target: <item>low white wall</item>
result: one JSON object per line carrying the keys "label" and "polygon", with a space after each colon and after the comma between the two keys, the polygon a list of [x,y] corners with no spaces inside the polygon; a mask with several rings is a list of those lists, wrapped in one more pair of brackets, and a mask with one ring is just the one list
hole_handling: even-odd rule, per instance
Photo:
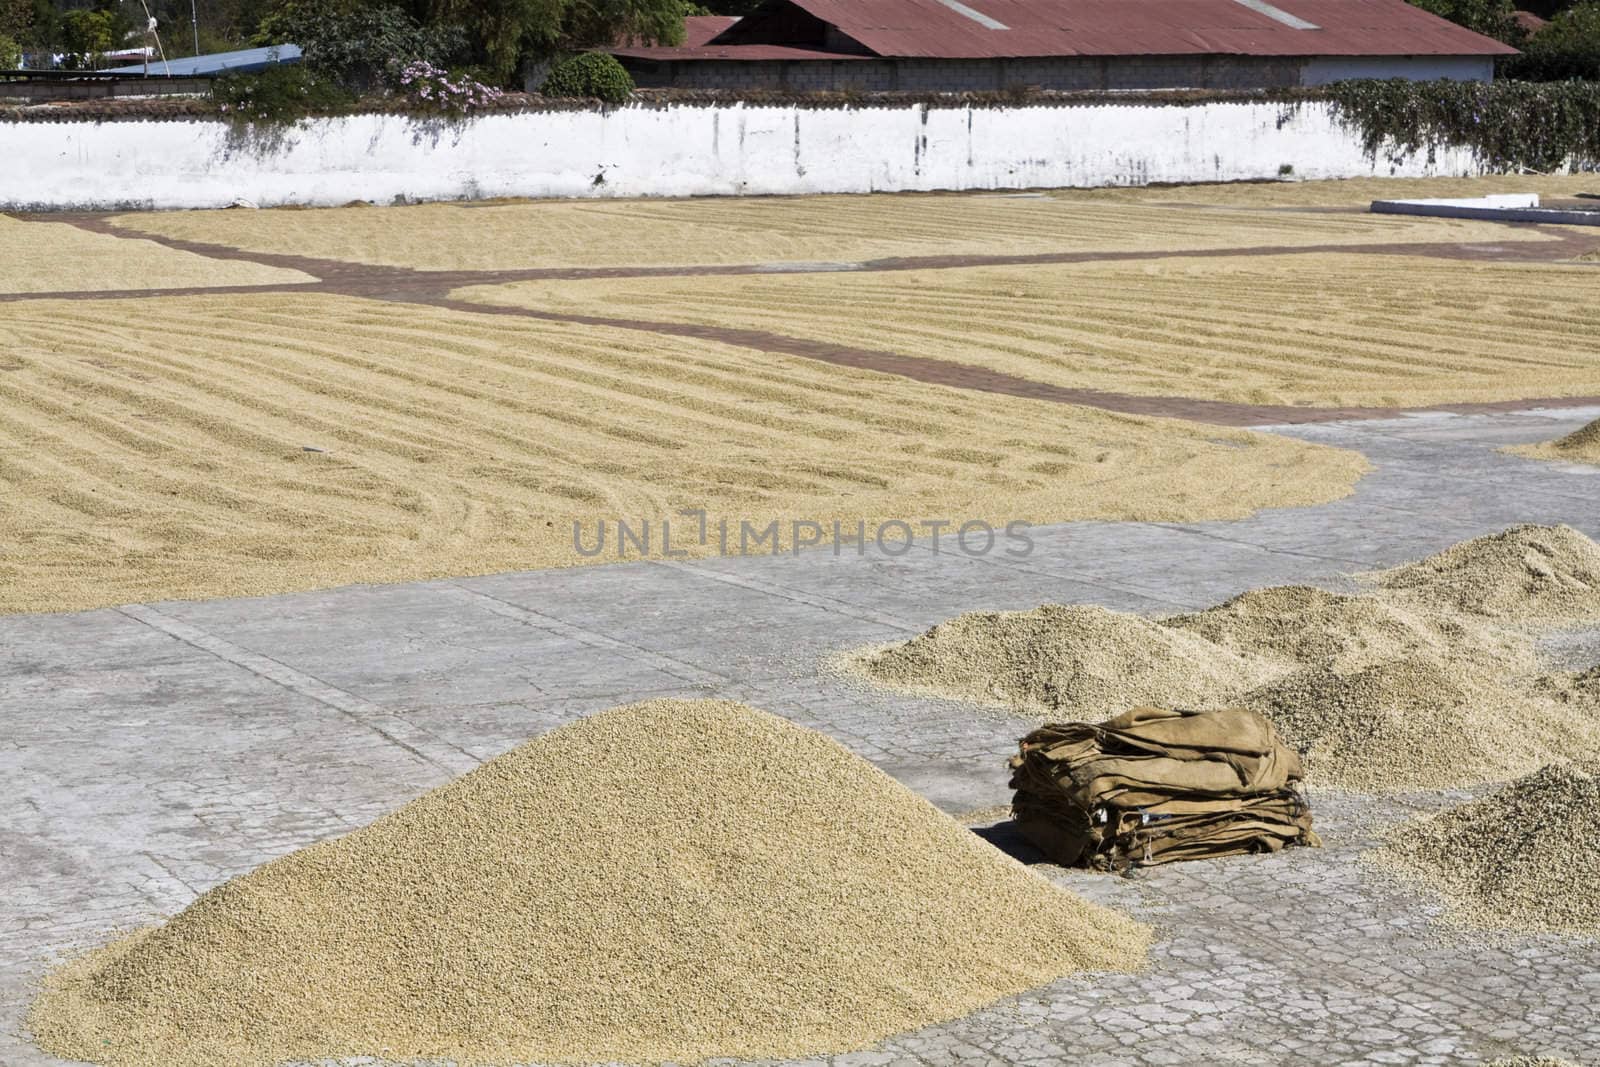
{"label": "low white wall", "polygon": [[631,106],[613,110],[493,114],[450,126],[384,114],[312,121],[270,138],[241,137],[219,122],[0,123],[0,207],[9,210],[215,207],[243,199],[263,206],[493,197],[630,197],[1060,187],[1265,179],[1473,173],[1477,168],[1470,151],[1448,150],[1399,164],[1365,158],[1356,135],[1339,127],[1326,104],[1310,103],[1291,110],[1273,103],[1147,105],[812,109],[789,106]]}

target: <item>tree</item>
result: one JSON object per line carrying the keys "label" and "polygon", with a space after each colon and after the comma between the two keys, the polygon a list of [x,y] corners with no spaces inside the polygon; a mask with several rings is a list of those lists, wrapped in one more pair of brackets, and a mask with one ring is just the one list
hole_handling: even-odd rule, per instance
{"label": "tree", "polygon": [[22,40],[28,33],[32,26],[35,6],[33,0],[0,0],[0,35],[15,40]]}
{"label": "tree", "polygon": [[568,0],[435,0],[431,14],[434,19],[454,22],[469,27],[476,55],[492,80],[504,84],[508,82],[526,51],[540,49],[552,38],[558,38],[562,14]]}
{"label": "tree", "polygon": [[762,4],[763,0],[701,0],[709,14],[730,15],[742,17],[749,14]]}
{"label": "tree", "polygon": [[255,35],[258,44],[292,42],[306,49],[306,62],[357,88],[367,87],[392,61],[426,60],[440,66],[475,64],[485,78],[501,85],[508,84],[526,58],[547,58],[607,44],[626,37],[649,43],[677,43],[682,40],[683,0],[275,0]]}
{"label": "tree", "polygon": [[576,0],[567,4],[561,21],[562,39],[557,43],[564,49],[573,50],[611,44],[623,38],[649,43],[676,44],[682,41],[685,10],[681,0]]}
{"label": "tree", "polygon": [[387,80],[389,69],[422,59],[443,66],[465,57],[466,35],[456,26],[444,24],[423,25],[401,8],[386,3],[366,6],[291,0],[262,20],[255,40],[259,45],[294,43],[302,47],[305,66],[350,88],[364,91]]}
{"label": "tree", "polygon": [[433,16],[470,27],[478,57],[491,77],[503,83],[509,80],[524,57],[545,58],[565,52],[574,52],[628,38],[648,43],[676,44],[682,41],[684,11],[681,0],[436,0]]}
{"label": "tree", "polygon": [[27,46],[46,48],[59,44],[61,37],[61,14],[50,0],[34,0],[31,4],[32,13],[26,29],[17,35],[18,41]]}
{"label": "tree", "polygon": [[[202,0],[191,9],[190,0],[143,0],[151,15],[156,19],[163,48],[168,57],[193,55],[196,33],[190,18],[198,16],[198,34],[201,53],[231,50],[246,47],[270,7],[266,0]],[[133,7],[142,21],[144,8],[134,2]]]}
{"label": "tree", "polygon": [[14,69],[20,66],[22,54],[22,42],[27,39],[32,26],[34,11],[33,0],[0,0],[0,69]]}
{"label": "tree", "polygon": [[1561,12],[1529,38],[1523,48],[1524,54],[1508,61],[1503,69],[1505,76],[1530,80],[1550,81],[1571,79],[1600,80],[1600,0],[1587,0]]}
{"label": "tree", "polygon": [[1516,7],[1520,10],[1530,12],[1544,19],[1549,20],[1562,11],[1582,3],[1585,0],[1516,0]]}
{"label": "tree", "polygon": [[1512,0],[1409,0],[1416,6],[1479,33],[1513,45],[1519,44],[1525,35],[1515,20]]}
{"label": "tree", "polygon": [[103,54],[116,49],[128,31],[128,26],[116,10],[110,8],[71,10],[62,16],[61,43],[73,65],[86,65],[91,69],[97,67]]}

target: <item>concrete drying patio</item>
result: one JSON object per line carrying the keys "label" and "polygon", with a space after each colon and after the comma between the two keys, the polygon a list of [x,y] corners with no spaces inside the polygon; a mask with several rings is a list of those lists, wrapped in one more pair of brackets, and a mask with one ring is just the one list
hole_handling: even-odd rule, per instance
{"label": "concrete drying patio", "polygon": [[[1341,583],[1349,573],[1400,562],[1518,522],[1567,523],[1600,536],[1600,472],[1500,455],[1498,445],[1551,439],[1600,415],[1588,409],[1518,414],[1442,415],[1304,426],[1283,432],[1364,451],[1378,468],[1347,501],[1223,524],[1073,524],[1036,530],[1032,557],[876,553],[629,564],[225,601],[144,605],[70,615],[0,617],[0,779],[8,786],[0,805],[0,1063],[16,1067],[54,1064],[19,1032],[32,987],[56,953],[94,944],[110,929],[149,922],[186,906],[200,891],[283,853],[357,826],[540,732],[611,705],[658,695],[735,697],[830,733],[952,814],[1006,803],[1005,760],[1027,723],[998,714],[856,688],[821,670],[830,652],[905,637],[959,611],[1081,601],[1152,614],[1201,607],[1248,588],[1283,582]],[[1326,849],[1159,868],[1128,879],[1051,870],[1078,892],[1130,910],[1162,931],[1148,972],[1058,984],[830,1064],[1449,1064],[1534,1052],[1600,1063],[1600,945],[1549,938],[1465,939],[1431,924],[1432,903],[1361,869],[1356,858],[1385,824],[1453,799],[1441,793],[1383,800],[1318,791],[1313,798]],[[1557,653],[1572,663],[1600,662],[1600,634],[1562,640]]]}

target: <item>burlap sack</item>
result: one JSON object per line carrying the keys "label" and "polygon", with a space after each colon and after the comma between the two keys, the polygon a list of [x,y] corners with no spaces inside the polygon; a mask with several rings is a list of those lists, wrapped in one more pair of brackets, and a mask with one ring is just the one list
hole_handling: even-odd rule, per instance
{"label": "burlap sack", "polygon": [[1274,852],[1290,844],[1318,845],[1303,787],[1301,762],[1264,717],[1243,708],[1207,712],[1138,708],[1103,723],[1048,724],[1022,738],[1019,755],[1011,759],[1014,815],[1020,831],[1055,863],[1111,869],[1249,852]]}

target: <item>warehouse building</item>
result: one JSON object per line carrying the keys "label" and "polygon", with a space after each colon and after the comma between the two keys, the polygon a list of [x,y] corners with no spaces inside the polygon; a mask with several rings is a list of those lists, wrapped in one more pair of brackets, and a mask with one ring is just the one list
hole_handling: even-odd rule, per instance
{"label": "warehouse building", "polygon": [[1063,91],[1195,88],[1250,89],[1323,84],[1351,78],[1490,80],[1495,59],[1516,50],[1398,0],[768,0],[744,19],[690,18],[682,47],[621,46],[610,49],[642,87],[806,91],[990,91],[1024,87]]}

